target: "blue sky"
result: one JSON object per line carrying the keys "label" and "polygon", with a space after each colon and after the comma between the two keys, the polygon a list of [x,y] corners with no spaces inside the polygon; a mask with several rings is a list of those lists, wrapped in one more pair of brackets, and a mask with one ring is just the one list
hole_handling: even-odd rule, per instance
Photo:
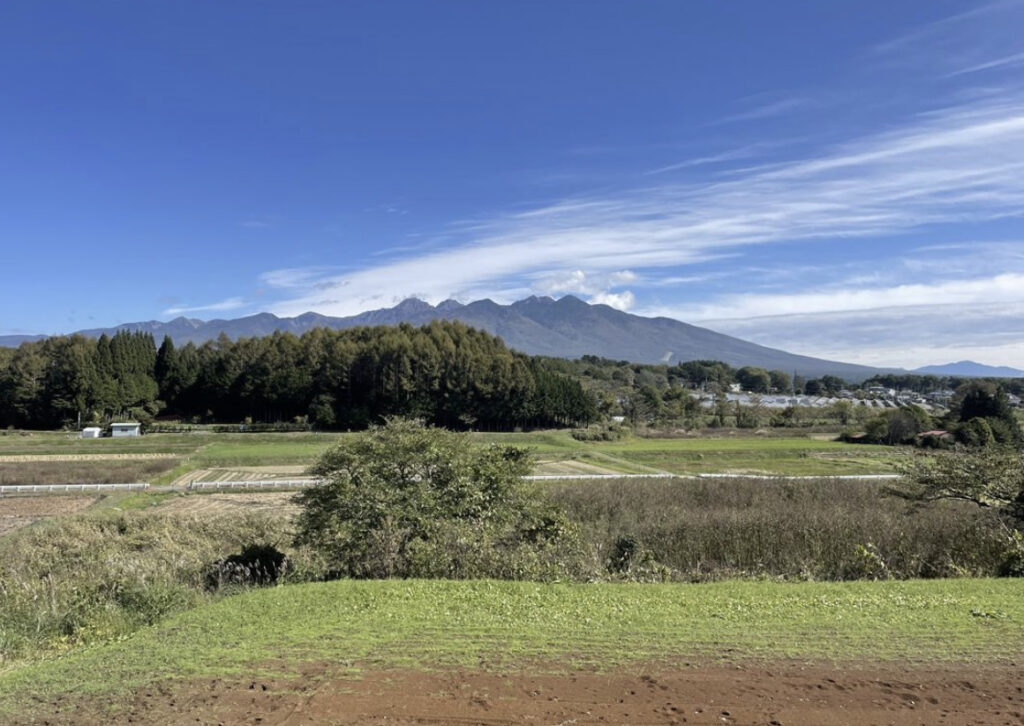
{"label": "blue sky", "polygon": [[644,315],[667,315],[791,351],[869,364],[912,366],[962,359],[1024,366],[1024,2],[677,2],[673,0],[478,2],[11,2],[0,3],[0,333],[52,333],[146,319],[237,317],[254,312],[352,314],[418,296],[431,302],[572,294]]}

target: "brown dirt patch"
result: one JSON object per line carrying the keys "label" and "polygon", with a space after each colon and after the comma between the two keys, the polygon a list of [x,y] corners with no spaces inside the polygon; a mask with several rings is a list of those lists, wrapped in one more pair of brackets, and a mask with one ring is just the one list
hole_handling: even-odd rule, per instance
{"label": "brown dirt patch", "polygon": [[299,513],[300,507],[292,502],[296,493],[292,491],[284,492],[241,492],[208,493],[196,493],[174,498],[159,506],[159,510],[172,513],[205,516],[249,512],[274,513],[289,517]]}
{"label": "brown dirt patch", "polygon": [[307,467],[300,465],[294,466],[262,466],[223,468],[204,468],[191,470],[178,477],[172,482],[172,486],[184,486],[193,481],[225,481],[289,479],[304,477]]}
{"label": "brown dirt patch", "polygon": [[0,455],[0,463],[64,462],[74,462],[120,460],[141,460],[170,459],[177,458],[179,454],[169,453],[94,453],[92,454],[37,454],[15,455]]}
{"label": "brown dirt patch", "polygon": [[115,714],[62,699],[53,705],[54,711],[35,723],[64,724],[179,724],[183,725],[256,724],[271,726],[333,725],[494,724],[745,724],[799,726],[914,724],[1024,724],[1024,669],[1016,666],[912,666],[861,664],[850,667],[785,663],[778,666],[705,665],[663,670],[633,668],[613,673],[574,673],[563,675],[536,675],[525,672],[489,673],[458,671],[431,673],[404,671],[370,672],[355,678],[338,677],[336,667],[306,666],[300,678],[288,680],[216,679],[166,684],[140,691],[126,707]]}
{"label": "brown dirt patch", "polygon": [[539,475],[570,475],[599,474],[604,475],[621,473],[612,469],[589,462],[574,460],[542,460],[537,462],[533,473]]}
{"label": "brown dirt patch", "polygon": [[160,475],[174,468],[179,460],[162,458],[151,460],[40,461],[24,463],[0,463],[0,485],[68,484],[89,483],[130,483],[144,481],[151,481]]}
{"label": "brown dirt patch", "polygon": [[99,497],[91,496],[21,496],[17,497],[0,497],[0,537],[44,518],[75,513],[84,509],[96,501]]}

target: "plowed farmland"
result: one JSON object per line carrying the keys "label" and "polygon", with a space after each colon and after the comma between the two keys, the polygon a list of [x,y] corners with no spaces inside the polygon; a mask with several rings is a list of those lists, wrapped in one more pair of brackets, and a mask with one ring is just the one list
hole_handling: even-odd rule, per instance
{"label": "plowed farmland", "polygon": [[86,508],[96,501],[98,497],[84,496],[26,496],[22,497],[8,497],[0,498],[0,537],[45,518],[76,513]]}

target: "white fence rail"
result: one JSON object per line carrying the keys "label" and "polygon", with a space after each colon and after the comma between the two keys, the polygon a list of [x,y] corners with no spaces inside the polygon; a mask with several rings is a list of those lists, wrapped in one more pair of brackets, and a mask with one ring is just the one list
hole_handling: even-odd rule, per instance
{"label": "white fence rail", "polygon": [[14,495],[60,493],[58,492],[73,493],[99,491],[120,491],[145,490],[151,486],[147,483],[113,483],[109,484],[46,484],[24,485],[0,485],[0,497]]}
{"label": "white fence rail", "polygon": [[687,475],[677,475],[682,478],[717,479],[746,479],[769,480],[799,481],[804,480],[810,481],[826,479],[845,480],[892,480],[904,478],[902,474],[882,474],[806,475],[764,474],[718,473],[700,473]]}
{"label": "white fence rail", "polygon": [[528,475],[521,477],[526,480],[542,481],[549,480],[579,480],[612,479],[651,479],[676,478],[677,475],[669,473],[624,474],[556,474]]}
{"label": "white fence rail", "polygon": [[216,489],[261,489],[284,488],[299,488],[311,486],[317,484],[319,480],[311,479],[300,479],[278,480],[271,479],[259,480],[235,480],[213,481],[191,481],[187,486],[188,490]]}

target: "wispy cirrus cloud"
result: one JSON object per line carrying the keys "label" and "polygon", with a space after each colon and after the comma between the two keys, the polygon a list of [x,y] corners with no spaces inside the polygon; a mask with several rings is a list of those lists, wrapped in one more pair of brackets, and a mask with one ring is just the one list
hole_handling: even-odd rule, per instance
{"label": "wispy cirrus cloud", "polygon": [[782,115],[798,109],[812,105],[812,100],[802,97],[788,97],[766,102],[744,111],[723,117],[716,123],[732,123],[744,121],[757,120]]}
{"label": "wispy cirrus cloud", "polygon": [[909,67],[934,72],[941,77],[949,78],[986,71],[997,71],[1010,69],[1023,61],[1024,43],[1020,30],[1024,22],[1024,3],[1020,0],[997,0],[993,2],[979,4],[964,11],[935,21],[880,44],[871,50],[873,58],[889,66]]}
{"label": "wispy cirrus cloud", "polygon": [[645,172],[644,176],[651,176],[688,168],[717,164],[724,162],[755,157],[770,145],[763,143],[755,143],[713,154],[697,157],[655,168]]}
{"label": "wispy cirrus cloud", "polygon": [[666,184],[561,201],[523,212],[474,221],[457,229],[465,243],[350,272],[309,276],[321,288],[280,301],[274,312],[291,315],[311,310],[333,314],[349,314],[418,293],[435,302],[473,289],[520,290],[553,271],[578,269],[589,275],[625,269],[638,271],[686,266],[757,245],[799,241],[823,243],[914,231],[944,225],[1020,217],[1024,212],[1024,96],[994,96],[913,116],[894,130],[849,141],[815,157],[796,159],[737,177],[700,184]]}
{"label": "wispy cirrus cloud", "polygon": [[834,287],[788,294],[741,294],[724,297],[710,303],[677,308],[673,312],[685,319],[721,323],[731,319],[751,320],[755,318],[805,314],[813,310],[816,314],[936,305],[1019,304],[1024,306],[1024,273],[1013,272],[983,278],[952,280],[933,283],[902,284],[880,287],[858,286]]}
{"label": "wispy cirrus cloud", "polygon": [[242,297],[232,297],[213,303],[191,306],[178,306],[170,307],[164,310],[162,314],[169,315],[179,315],[189,313],[212,312],[220,312],[237,310],[246,307],[247,303]]}
{"label": "wispy cirrus cloud", "polygon": [[867,310],[846,310],[708,321],[703,323],[717,330],[763,344],[813,356],[887,367],[910,367],[961,360],[972,360],[1024,368],[1024,303],[1014,302],[943,303],[935,300],[932,304],[874,308]]}

